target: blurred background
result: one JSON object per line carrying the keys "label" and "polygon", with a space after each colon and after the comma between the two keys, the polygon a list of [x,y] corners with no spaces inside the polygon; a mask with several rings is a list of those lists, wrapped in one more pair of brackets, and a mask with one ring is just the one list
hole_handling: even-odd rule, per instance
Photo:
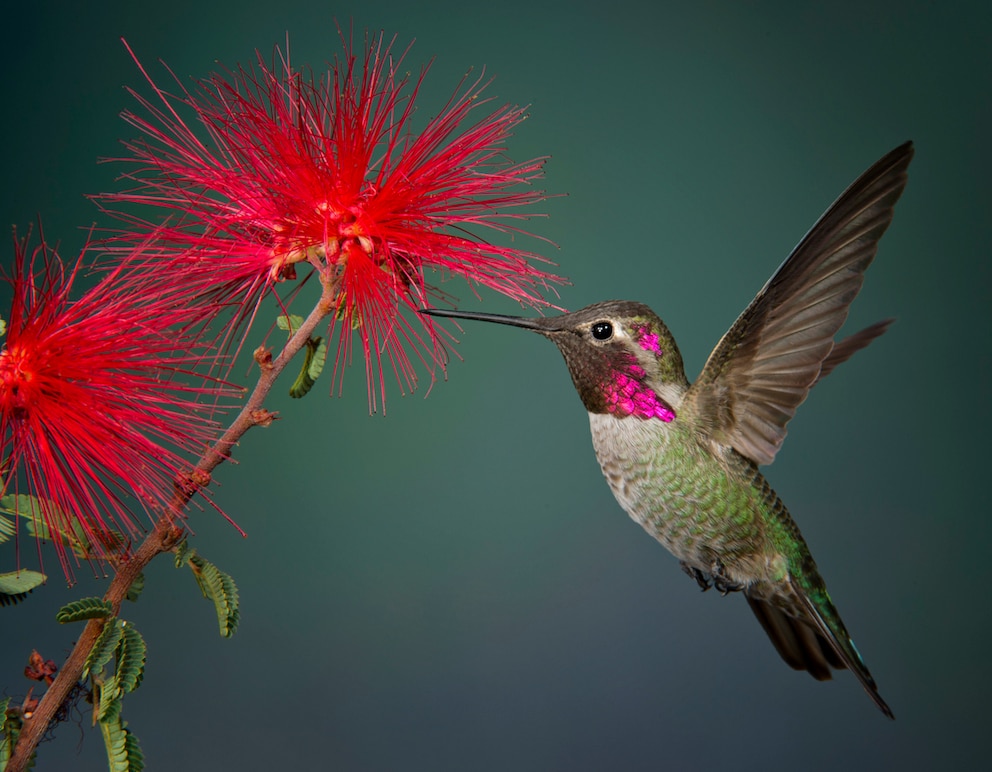
{"label": "blurred background", "polygon": [[[968,768],[987,760],[990,606],[990,517],[985,489],[990,413],[989,309],[992,99],[987,3],[661,3],[248,2],[38,2],[7,11],[2,33],[5,80],[0,218],[23,229],[41,215],[47,237],[72,256],[100,215],[84,195],[114,189],[118,168],[95,161],[120,153],[118,139],[134,135],[117,114],[133,105],[122,87],[143,81],[119,40],[123,35],[147,66],[162,58],[184,81],[264,55],[290,37],[293,60],[319,68],[341,50],[333,20],[416,42],[406,62],[412,70],[437,57],[418,102],[425,117],[440,108],[469,67],[496,76],[488,93],[531,110],[509,147],[514,160],[548,154],[549,218],[531,226],[559,248],[533,241],[574,283],[562,289],[560,304],[573,310],[596,300],[625,297],[652,305],[674,331],[693,379],[712,347],[816,218],[863,169],[907,138],[918,147],[908,185],[847,329],[895,315],[892,331],[821,384],[792,423],[784,451],[766,473],[803,529],[834,598],[898,720],[887,722],[847,672],[824,684],[784,666],[740,597],[703,594],[615,503],[594,459],[585,412],[554,346],[517,330],[467,324],[447,381],[388,401],[386,415],[368,416],[361,364],[351,369],[342,399],[327,397],[328,378],[302,402],[288,399],[289,380],[270,404],[285,420],[248,434],[231,464],[216,472],[216,500],[249,534],[245,540],[210,511],[192,516],[198,550],[238,580],[243,623],[233,640],[219,638],[213,608],[167,559],[152,565],[142,599],[124,611],[150,646],[145,681],[123,710],[151,769],[542,770]],[[0,610],[0,693],[20,695],[31,685],[20,674],[33,647],[61,662],[75,632],[53,622],[59,605],[105,587],[81,569],[79,585],[67,591],[52,558],[49,584],[17,607]],[[104,770],[103,746],[87,715],[77,715],[41,750],[38,769]],[[452,284],[464,308],[519,314],[512,302]]]}

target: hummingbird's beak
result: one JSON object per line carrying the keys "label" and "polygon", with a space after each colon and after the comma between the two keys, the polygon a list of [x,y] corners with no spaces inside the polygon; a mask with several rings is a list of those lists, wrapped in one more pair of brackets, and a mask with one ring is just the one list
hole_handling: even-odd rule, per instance
{"label": "hummingbird's beak", "polygon": [[419,312],[433,316],[483,321],[527,329],[545,334],[554,330],[552,319],[544,317],[530,318],[505,315],[430,308],[422,308]]}

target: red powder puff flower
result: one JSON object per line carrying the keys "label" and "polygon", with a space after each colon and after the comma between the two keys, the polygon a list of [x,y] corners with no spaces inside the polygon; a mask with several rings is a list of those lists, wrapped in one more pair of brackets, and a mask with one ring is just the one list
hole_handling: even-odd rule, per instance
{"label": "red powder puff flower", "polygon": [[404,53],[395,58],[383,36],[367,41],[361,63],[342,34],[346,54],[322,76],[292,68],[288,56],[276,51],[275,63],[216,75],[174,96],[151,83],[156,98],[146,99],[134,94],[143,107],[142,115],[127,112],[123,117],[145,135],[144,141],[126,143],[133,190],[98,197],[108,209],[123,203],[170,209],[174,220],[159,226],[116,210],[129,222],[130,235],[156,244],[143,258],[166,263],[160,269],[188,301],[209,300],[238,310],[238,321],[226,334],[243,336],[261,300],[277,281],[294,280],[299,263],[314,265],[324,283],[336,289],[333,324],[341,323],[337,363],[350,358],[350,329],[358,334],[366,363],[371,409],[375,409],[378,392],[383,398],[382,355],[395,369],[401,389],[415,387],[416,376],[405,349],[412,348],[428,367],[444,366],[444,351],[429,317],[402,313],[428,304],[427,273],[456,274],[529,305],[547,305],[539,293],[561,279],[534,267],[538,255],[483,240],[476,231],[524,233],[515,223],[532,215],[520,209],[545,199],[544,193],[529,186],[541,176],[543,158],[515,164],[504,156],[505,143],[525,112],[511,105],[491,109],[481,78],[459,88],[440,112],[415,131],[414,102],[427,70],[412,82],[402,69]]}
{"label": "red powder puff flower", "polygon": [[69,295],[89,264],[84,253],[70,266],[44,245],[29,248],[29,236],[19,241],[15,236],[15,258],[12,271],[1,275],[13,292],[0,359],[0,463],[3,493],[26,493],[37,497],[41,511],[21,513],[41,521],[34,529],[53,538],[67,579],[72,576],[67,547],[85,545],[84,557],[100,561],[120,552],[127,538],[138,531],[137,510],[157,517],[174,506],[175,486],[191,468],[182,458],[184,451],[199,454],[217,433],[207,414],[227,388],[190,375],[197,362],[192,311],[176,306],[167,293],[138,292],[141,284],[117,270],[109,272],[75,300]]}

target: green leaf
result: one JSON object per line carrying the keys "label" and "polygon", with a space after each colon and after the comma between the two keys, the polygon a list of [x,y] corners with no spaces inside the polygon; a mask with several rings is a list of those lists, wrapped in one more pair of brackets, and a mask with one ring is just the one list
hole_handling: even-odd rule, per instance
{"label": "green leaf", "polygon": [[24,494],[9,494],[0,498],[0,510],[14,516],[19,516],[29,520],[40,520],[42,510],[40,500],[36,497]]}
{"label": "green leaf", "polygon": [[10,593],[9,594],[29,592],[44,583],[47,579],[46,575],[39,572],[25,569],[25,570],[0,574],[0,592]]}
{"label": "green leaf", "polygon": [[289,315],[281,315],[277,317],[276,323],[279,329],[288,331],[289,335],[292,336],[302,325],[304,321],[304,318],[298,315],[291,314]]}
{"label": "green leaf", "polygon": [[97,720],[102,722],[109,721],[119,718],[122,707],[121,698],[122,694],[116,674],[99,684],[99,701],[96,707]]}
{"label": "green leaf", "polygon": [[105,618],[113,616],[113,609],[110,603],[96,597],[87,597],[70,603],[64,606],[57,612],[56,621],[62,624],[96,618]]}
{"label": "green leaf", "polygon": [[106,718],[100,720],[100,727],[105,744],[110,772],[141,772],[144,768],[144,761],[140,746],[134,734],[127,729],[127,723],[122,721],[119,710],[109,712]]}
{"label": "green leaf", "polygon": [[[14,747],[17,743],[23,726],[21,711],[15,706],[8,715],[6,712],[9,707],[9,698],[5,698],[0,704],[0,743],[0,772],[6,768]],[[27,762],[26,769],[30,770],[34,768],[37,756],[37,751],[33,751]]]}
{"label": "green leaf", "polygon": [[0,607],[16,604],[23,600],[29,592],[41,585],[47,580],[47,576],[39,572],[28,570],[0,574]]}
{"label": "green leaf", "polygon": [[108,715],[107,719],[100,721],[100,732],[103,736],[103,743],[107,750],[107,762],[110,768],[110,772],[130,772],[132,766],[128,763],[127,748],[127,732],[119,712]]}
{"label": "green leaf", "polygon": [[26,527],[29,535],[39,540],[50,541],[54,541],[52,536],[48,527],[39,515],[37,519],[26,519],[30,517],[22,512],[21,514],[26,520]]}
{"label": "green leaf", "polygon": [[136,602],[145,585],[145,578],[143,573],[140,573],[133,581],[127,592],[125,599],[131,602]]}
{"label": "green leaf", "polygon": [[138,630],[130,623],[122,621],[122,634],[118,645],[117,654],[116,678],[120,689],[122,693],[128,693],[133,691],[140,685],[146,661],[146,643]]}
{"label": "green leaf", "polygon": [[106,624],[87,658],[82,675],[84,679],[89,673],[100,673],[113,656],[122,634],[122,628],[119,619],[111,618]]}
{"label": "green leaf", "polygon": [[19,510],[18,514],[25,519],[28,533],[39,540],[56,541],[68,545],[76,556],[86,560],[90,554],[91,543],[77,518],[70,517],[61,512],[53,503],[47,502],[46,509],[49,519],[56,522],[54,536],[49,524],[42,516],[39,501],[33,497],[21,495],[17,498],[31,500],[30,506],[34,508],[23,508]]}
{"label": "green leaf", "polygon": [[323,370],[326,361],[327,351],[327,344],[319,336],[311,339],[311,341],[316,343],[316,347],[308,369],[308,373],[311,379],[316,380]]}
{"label": "green leaf", "polygon": [[233,578],[194,552],[187,560],[204,596],[213,601],[217,615],[220,632],[223,637],[231,637],[236,631],[240,619],[238,591]]}
{"label": "green leaf", "polygon": [[[292,398],[301,398],[309,392],[323,368],[323,361],[326,357],[326,346],[319,337],[308,339],[306,345],[305,358],[299,374],[290,389],[289,393]],[[322,356],[318,362],[318,355]]]}
{"label": "green leaf", "polygon": [[16,524],[14,520],[0,514],[0,544],[1,544],[9,540],[12,535],[16,532]]}
{"label": "green leaf", "polygon": [[[0,772],[6,769],[13,747],[16,743],[19,736],[19,727],[16,721],[12,718],[8,719],[5,714],[2,714],[4,719],[0,726]],[[3,704],[6,705],[7,701],[6,699]]]}
{"label": "green leaf", "polygon": [[123,726],[126,733],[126,741],[125,745],[128,761],[128,772],[141,772],[144,768],[144,761],[138,740],[134,733],[126,729],[127,725],[125,722]]}
{"label": "green leaf", "polygon": [[20,514],[30,516],[34,513],[40,513],[40,503],[37,497],[25,494],[8,494],[0,497],[0,509],[14,515]]}
{"label": "green leaf", "polygon": [[0,497],[0,511],[21,517],[25,521],[28,534],[40,540],[55,541],[68,545],[77,557],[85,560],[92,556],[92,539],[98,540],[103,553],[116,552],[127,546],[128,542],[119,532],[108,529],[92,529],[89,534],[78,518],[68,515],[49,500],[42,501],[36,497],[24,494]]}
{"label": "green leaf", "polygon": [[191,552],[195,552],[188,546],[188,540],[184,537],[181,542],[178,543],[174,549],[175,553],[175,566],[177,569],[182,567],[187,561]]}
{"label": "green leaf", "polygon": [[[64,542],[72,548],[75,554],[83,558],[87,557],[90,544],[89,539],[78,520],[66,514],[50,500],[42,500],[35,496],[24,494],[10,494],[0,498],[0,511],[24,519],[28,534],[40,540],[57,541]],[[51,532],[49,521],[57,522],[55,535]]]}
{"label": "green leaf", "polygon": [[5,335],[7,328],[7,322],[0,316],[0,336]]}

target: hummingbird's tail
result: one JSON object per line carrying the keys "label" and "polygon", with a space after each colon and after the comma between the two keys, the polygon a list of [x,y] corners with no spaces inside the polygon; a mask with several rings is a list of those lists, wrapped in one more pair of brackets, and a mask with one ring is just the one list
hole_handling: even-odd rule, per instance
{"label": "hummingbird's tail", "polygon": [[782,658],[792,669],[808,671],[813,678],[822,681],[832,679],[831,669],[842,669],[847,666],[831,645],[811,627],[772,603],[744,592],[750,607]]}
{"label": "hummingbird's tail", "polygon": [[831,669],[850,669],[879,709],[890,718],[894,718],[894,714],[879,693],[874,680],[836,613],[832,615],[836,622],[832,625],[827,622],[802,589],[793,584],[793,596],[803,608],[805,619],[799,619],[768,600],[745,591],[745,595],[752,610],[783,660],[796,670],[806,670],[817,680],[831,680]]}

